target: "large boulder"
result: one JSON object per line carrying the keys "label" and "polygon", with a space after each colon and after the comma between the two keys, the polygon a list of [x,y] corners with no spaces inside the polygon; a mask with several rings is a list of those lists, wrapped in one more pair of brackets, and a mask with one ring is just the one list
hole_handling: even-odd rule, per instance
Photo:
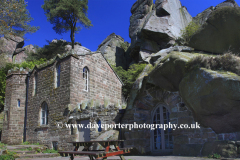
{"label": "large boulder", "polygon": [[228,133],[240,131],[239,115],[240,111],[240,76],[230,72],[221,72],[209,70],[204,68],[200,68],[192,71],[186,76],[181,80],[179,87],[180,94],[184,101],[187,105],[192,111],[196,121],[202,126],[210,127],[217,133]]}
{"label": "large boulder", "polygon": [[153,71],[148,75],[148,83],[152,84],[168,91],[174,92],[175,91],[179,91],[179,85],[182,80],[186,74],[187,72],[186,64],[191,60],[191,58],[195,57],[202,54],[196,53],[190,53],[186,52],[172,51],[169,53],[167,52],[171,49],[172,50],[182,49],[185,47],[181,46],[183,47],[178,46],[180,47],[172,47],[168,49],[161,50],[161,51],[155,54],[156,55],[161,56],[159,57],[160,61],[157,63],[155,63],[155,67]]}
{"label": "large boulder", "polygon": [[133,6],[131,10],[132,15],[130,19],[129,35],[131,39],[130,54],[136,62],[141,61],[145,61],[153,53],[155,53],[162,49],[167,48],[173,45],[175,41],[181,34],[181,30],[185,28],[189,23],[192,19],[191,15],[188,12],[186,8],[182,6],[179,0],[156,0],[155,5],[152,2],[152,0],[138,0]]}
{"label": "large boulder", "polygon": [[240,9],[234,0],[229,0],[220,4],[215,7],[211,7],[206,10],[202,13],[196,16],[195,21],[197,21],[202,25],[201,29],[194,34],[191,38],[189,43],[189,47],[190,46],[196,49],[213,53],[221,54],[230,50],[231,51],[238,53],[240,50],[239,46],[240,36],[240,31],[238,27],[240,24],[239,20],[240,16]]}
{"label": "large boulder", "polygon": [[20,37],[11,35],[6,36],[2,37],[1,36],[0,43],[1,41],[0,54],[5,54],[5,55],[9,62],[12,62],[13,54],[16,52],[14,51],[18,52],[19,52],[19,50],[17,51],[16,50],[23,47],[24,45],[24,39]]}
{"label": "large boulder", "polygon": [[117,35],[114,33],[112,33],[98,46],[98,51],[102,51],[101,52],[106,58],[110,64],[117,66],[121,66],[125,69],[127,69],[131,60],[130,56],[126,53],[127,50],[130,44],[129,43],[124,41],[124,40],[121,36]]}
{"label": "large boulder", "polygon": [[233,158],[238,156],[238,148],[235,142],[233,141],[216,141],[214,142],[206,142],[203,146],[201,150],[202,157],[203,156],[207,156],[215,154],[218,154],[222,156],[223,157],[229,157]]}

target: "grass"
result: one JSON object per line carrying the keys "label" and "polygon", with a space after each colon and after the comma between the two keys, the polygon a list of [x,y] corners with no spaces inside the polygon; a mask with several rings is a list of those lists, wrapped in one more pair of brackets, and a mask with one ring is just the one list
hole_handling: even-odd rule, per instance
{"label": "grass", "polygon": [[15,160],[16,156],[17,158],[17,153],[10,151],[6,151],[6,154],[4,154],[0,155],[0,160]]}
{"label": "grass", "polygon": [[31,143],[27,141],[20,144],[23,145],[41,145],[37,142],[38,143]]}
{"label": "grass", "polygon": [[6,144],[2,143],[0,143],[0,149],[6,149]]}
{"label": "grass", "polygon": [[229,52],[230,53],[226,53],[223,55],[219,55],[215,57],[210,56],[203,56],[203,55],[192,58],[187,64],[186,66],[189,71],[194,69],[197,68],[201,68],[201,67],[217,71],[227,71],[240,75],[240,58],[237,56]]}
{"label": "grass", "polygon": [[42,152],[43,153],[58,153],[58,151],[53,149],[47,149]]}

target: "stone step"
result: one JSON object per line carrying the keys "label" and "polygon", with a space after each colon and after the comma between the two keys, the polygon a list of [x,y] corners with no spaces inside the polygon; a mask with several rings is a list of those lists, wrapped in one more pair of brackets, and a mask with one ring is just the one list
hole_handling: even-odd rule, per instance
{"label": "stone step", "polygon": [[38,154],[19,154],[19,157],[15,160],[19,159],[28,158],[46,158],[55,157],[59,157],[59,154],[57,153],[40,153]]}
{"label": "stone step", "polygon": [[30,147],[33,149],[36,148],[42,148],[45,146],[39,145],[13,145],[11,146],[6,146],[8,150],[17,150],[26,149]]}
{"label": "stone step", "polygon": [[30,151],[26,150],[27,151],[17,150],[18,151],[14,150],[9,150],[15,152],[19,154],[35,154],[37,152],[33,150],[34,151]]}

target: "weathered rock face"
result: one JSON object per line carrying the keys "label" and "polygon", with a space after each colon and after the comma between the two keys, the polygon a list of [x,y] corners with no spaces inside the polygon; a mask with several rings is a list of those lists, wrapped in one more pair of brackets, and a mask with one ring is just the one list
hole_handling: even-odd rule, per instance
{"label": "weathered rock face", "polygon": [[128,42],[124,42],[124,39],[120,36],[115,34],[115,33],[111,33],[98,47],[98,51],[101,51],[107,59],[110,64],[117,66],[121,66],[125,69],[127,69],[131,61],[131,59],[127,52],[126,51],[130,44]]}
{"label": "weathered rock face", "polygon": [[[77,55],[87,54],[91,52],[91,50],[89,50],[89,49],[78,44],[75,44],[74,46],[74,50]],[[72,49],[72,46],[69,44],[65,46],[66,50],[69,51]]]}
{"label": "weathered rock face", "polygon": [[[149,63],[133,85],[128,102],[127,108],[123,118],[123,123],[132,124],[136,122],[137,124],[152,123],[153,115],[154,111],[159,105],[163,105],[170,110],[170,122],[173,124],[195,124],[197,121],[201,128],[195,129],[177,129],[172,131],[174,138],[173,155],[196,156],[201,155],[208,156],[213,151],[225,157],[236,157],[239,145],[237,143],[240,139],[238,119],[240,111],[239,105],[240,77],[235,74],[228,72],[220,72],[209,70],[202,68],[190,71],[186,67],[191,59],[197,56],[215,56],[208,54],[183,52],[192,48],[183,47],[182,52],[177,51],[176,47],[165,49],[156,54],[159,60],[154,69]],[[141,129],[127,130],[125,129],[123,134],[126,140],[124,146],[131,147],[135,147],[138,151],[143,153],[154,152],[154,144],[148,141],[154,138],[153,131]],[[215,143],[216,139],[219,141]]]}
{"label": "weathered rock face", "polygon": [[191,15],[187,12],[186,8],[181,6],[180,0],[157,0],[154,6],[151,0],[138,0],[133,6],[131,10],[132,14],[130,20],[129,35],[131,39],[131,45],[129,50],[130,54],[136,62],[144,60],[145,61],[152,53],[156,53],[161,49],[169,47],[174,44],[174,40],[180,36],[181,30],[185,28],[192,19]]}
{"label": "weathered rock face", "polygon": [[199,22],[202,26],[202,28],[195,34],[194,34],[190,40],[189,45],[190,46],[198,50],[206,51],[208,52],[221,54],[229,50],[238,53],[240,50],[238,42],[240,41],[239,21],[238,20],[240,17],[240,10],[238,6],[234,0],[229,0],[220,4],[215,7],[211,7],[207,9],[203,12],[196,16],[194,19]]}
{"label": "weathered rock face", "polygon": [[26,52],[34,52],[35,54],[36,50],[35,47],[31,44],[24,47],[24,48]]}
{"label": "weathered rock face", "polygon": [[208,156],[213,154],[214,153],[220,154],[221,156],[225,157],[229,157],[233,158],[238,156],[239,153],[238,148],[240,147],[239,144],[238,140],[237,143],[233,141],[217,141],[213,142],[206,142],[203,147],[202,152],[202,156]]}
{"label": "weathered rock face", "polygon": [[240,101],[239,103],[240,95],[240,77],[237,75],[230,72],[219,72],[206,69],[202,68],[191,72],[186,76],[184,77],[179,86],[180,93],[184,100],[193,111],[195,116],[195,120],[205,126],[211,127],[216,133],[226,133],[235,132],[239,131],[240,125],[235,119],[239,119],[240,107]]}
{"label": "weathered rock face", "polygon": [[11,35],[9,36],[1,37],[1,45],[2,47],[0,49],[2,53],[6,55],[6,56],[10,63],[11,62],[12,62],[13,55],[16,51],[16,53],[20,53],[21,52],[20,50],[24,45],[24,40],[23,38]]}
{"label": "weathered rock face", "polygon": [[148,78],[148,82],[164,89],[168,91],[179,91],[179,85],[186,73],[186,63],[193,57],[197,55],[195,55],[190,53],[178,52],[171,52],[171,53],[161,60],[160,64],[149,74]]}

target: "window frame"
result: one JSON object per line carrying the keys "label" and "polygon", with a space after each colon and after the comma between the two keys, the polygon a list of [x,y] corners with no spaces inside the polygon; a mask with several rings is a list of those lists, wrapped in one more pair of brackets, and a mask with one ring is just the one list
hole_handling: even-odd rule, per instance
{"label": "window frame", "polygon": [[55,71],[55,88],[61,87],[60,86],[60,82],[61,68],[61,64],[59,63],[57,63],[55,69],[56,73]]}
{"label": "window frame", "polygon": [[[48,113],[49,109],[48,111],[48,106],[46,102],[43,102],[41,106],[40,113],[40,125],[48,125]],[[44,124],[43,122],[44,119]],[[43,114],[44,112],[44,116]]]}
{"label": "window frame", "polygon": [[19,98],[17,101],[17,107],[20,108],[21,104],[21,102]]}
{"label": "window frame", "polygon": [[33,88],[33,95],[36,95],[37,93],[37,82],[38,78],[37,71],[34,75]]}
{"label": "window frame", "polygon": [[84,91],[87,91],[88,93],[89,89],[89,71],[88,67],[84,67],[83,69],[83,73],[84,87]]}

